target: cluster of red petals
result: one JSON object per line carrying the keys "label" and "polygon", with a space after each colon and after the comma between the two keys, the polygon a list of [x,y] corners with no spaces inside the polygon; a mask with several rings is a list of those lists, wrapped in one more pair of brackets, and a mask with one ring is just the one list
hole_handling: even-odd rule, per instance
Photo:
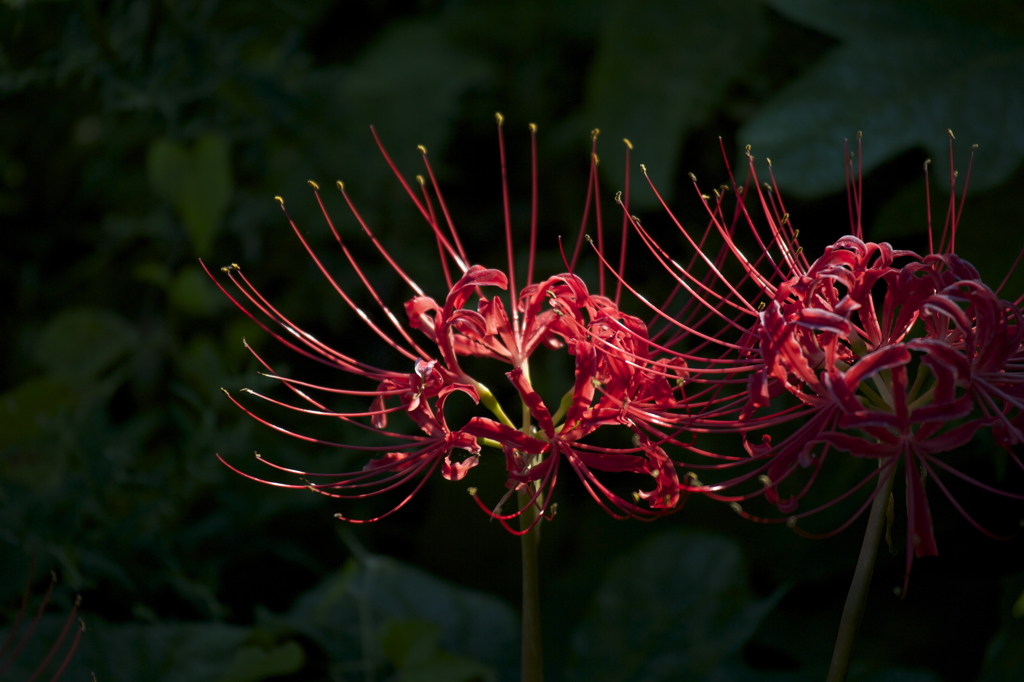
{"label": "cluster of red petals", "polygon": [[[672,460],[637,422],[645,418],[644,406],[673,402],[669,376],[648,372],[649,348],[645,323],[620,311],[614,299],[590,292],[582,279],[570,271],[516,289],[510,224],[506,224],[509,258],[507,271],[470,265],[422,150],[429,183],[420,176],[421,196],[411,191],[381,146],[382,152],[435,236],[447,292],[443,299],[431,298],[405,272],[372,232],[338,184],[358,224],[413,295],[404,303],[405,322],[387,308],[324,211],[329,228],[385,321],[375,322],[327,270],[289,217],[295,233],[336,292],[379,340],[394,351],[403,370],[376,367],[320,342],[271,305],[234,265],[223,270],[240,295],[231,292],[210,273],[226,295],[268,333],[303,356],[339,371],[349,381],[370,381],[366,390],[327,387],[279,376],[264,359],[252,352],[272,377],[281,381],[301,402],[296,405],[246,391],[283,408],[332,418],[351,428],[371,432],[382,445],[359,446],[313,438],[290,430],[259,414],[229,394],[238,407],[274,429],[303,440],[374,455],[358,470],[334,474],[299,471],[259,459],[282,473],[299,477],[299,482],[279,482],[232,469],[251,479],[281,487],[312,490],[335,498],[359,499],[403,489],[389,510],[370,519],[339,518],[360,522],[379,520],[404,506],[438,467],[446,480],[464,480],[489,448],[501,452],[507,472],[507,493],[527,494],[529,502],[507,515],[476,498],[479,505],[512,532],[521,534],[533,526],[516,529],[509,523],[531,509],[537,521],[552,512],[552,494],[563,462],[568,463],[592,497],[613,516],[650,519],[678,508],[684,492]],[[573,376],[565,378],[566,395],[554,410],[544,403],[531,380],[528,360],[541,348],[563,351],[572,358]],[[523,417],[514,425],[493,391],[464,367],[470,357],[500,363]],[[595,472],[640,474],[651,482],[626,497],[614,491]],[[449,423],[444,405],[454,393],[467,396],[478,406],[477,413],[460,424]],[[370,409],[358,412],[332,411],[317,393],[366,398]],[[632,447],[609,447],[590,437],[602,427],[615,427],[630,436]],[[591,196],[596,198],[596,169],[591,170]],[[534,278],[532,253],[526,280]],[[501,292],[511,290],[515,298],[503,300]],[[530,246],[537,241],[534,219]]]}
{"label": "cluster of red petals", "polygon": [[[693,337],[699,321],[715,319],[717,332],[703,332],[703,362],[689,352],[688,408],[704,405],[700,412],[676,416],[677,428],[695,433],[740,433],[746,456],[736,457],[686,448],[713,461],[685,463],[695,473],[730,472],[727,480],[699,483],[694,489],[732,504],[740,514],[759,521],[773,520],[748,514],[740,503],[763,495],[791,525],[864,489],[876,491],[901,466],[906,485],[908,575],[912,558],[938,553],[926,489],[928,481],[940,490],[972,524],[988,534],[958,503],[941,477],[952,476],[994,494],[1024,499],[967,476],[941,456],[971,442],[980,429],[989,429],[1014,462],[1024,469],[1011,447],[1024,441],[1024,316],[1020,301],[1003,300],[952,247],[959,215],[953,194],[945,233],[936,252],[923,255],[863,240],[859,217],[860,184],[850,173],[851,231],[811,261],[798,245],[796,232],[773,183],[760,187],[750,156],[750,183],[730,186],[739,199],[731,216],[723,208],[722,193],[703,197],[711,218],[708,234],[693,237],[677,220],[676,224],[695,254],[685,269],[665,255],[664,248],[645,237],[650,250],[700,306],[703,315],[677,315],[669,324]],[[837,452],[873,462],[870,473],[837,498],[808,510],[800,505],[822,474],[828,454]],[[722,247],[713,257],[706,254],[710,232]],[[739,243],[756,245],[758,258],[747,258]],[[876,492],[869,492],[859,511],[868,508]],[[729,278],[722,273],[730,266],[742,276]]]}
{"label": "cluster of red petals", "polygon": [[782,442],[774,445],[769,439],[748,448],[752,454],[772,453],[765,496],[787,515],[796,512],[800,493],[784,498],[777,488],[794,470],[820,467],[824,458],[814,450],[836,449],[860,458],[878,460],[877,476],[885,478],[901,463],[906,481],[908,557],[938,554],[924,482],[928,477],[946,492],[939,474],[946,471],[964,477],[938,456],[969,443],[981,427],[995,427],[1004,443],[1020,442],[1021,376],[1008,361],[1021,359],[1024,320],[1017,305],[1000,299],[981,279],[974,268],[954,254],[921,256],[848,236],[833,244],[804,274],[782,284],[752,330],[765,366],[751,375],[747,419],[760,411],[770,411],[771,398],[785,391],[805,405],[806,421]]}

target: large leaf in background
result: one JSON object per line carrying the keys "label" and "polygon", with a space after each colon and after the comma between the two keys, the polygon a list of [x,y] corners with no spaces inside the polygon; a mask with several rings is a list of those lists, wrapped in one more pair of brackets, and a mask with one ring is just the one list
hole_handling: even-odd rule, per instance
{"label": "large leaf in background", "polygon": [[483,85],[490,77],[490,67],[486,62],[463,52],[452,44],[439,21],[420,21],[399,24],[391,28],[347,71],[341,87],[352,116],[362,124],[353,128],[362,136],[368,124],[373,124],[413,146],[426,134],[432,136],[430,143],[444,145],[461,107],[461,99],[469,89]]}
{"label": "large leaf in background", "polygon": [[[616,0],[609,5],[587,89],[586,122],[617,138],[628,137],[637,149],[634,157],[648,167],[665,197],[671,196],[677,159],[683,139],[718,110],[731,83],[751,66],[766,35],[760,4],[752,0],[734,2],[727,13],[712,2],[665,0],[644,3]],[[649,192],[637,192],[630,203],[640,208],[653,206],[656,200]],[[622,169],[605,167],[613,186],[622,184]]]}
{"label": "large leaf in background", "polygon": [[[349,669],[374,668],[381,662],[379,650],[410,679],[429,679],[433,671],[472,675],[484,669],[477,661],[513,680],[518,666],[519,635],[518,619],[510,607],[493,597],[450,584],[419,570],[383,556],[368,555],[351,563],[299,599],[282,621],[319,644],[328,654],[335,665],[347,665]],[[424,623],[434,627],[424,629]]]}
{"label": "large leaf in background", "polygon": [[[750,589],[741,550],[733,540],[719,536],[690,533],[675,533],[658,536],[613,564],[584,622],[573,637],[573,662],[567,678],[577,680],[618,682],[672,680],[711,680],[721,666],[740,668],[733,660],[781,595],[757,600]],[[731,674],[742,675],[741,669]]]}
{"label": "large leaf in background", "polygon": [[134,326],[117,314],[100,308],[79,307],[63,310],[50,319],[35,341],[34,350],[37,362],[51,375],[78,384],[86,384],[94,381],[117,360],[134,347],[138,340],[138,333]]}
{"label": "large leaf in background", "polygon": [[923,147],[936,159],[948,155],[945,131],[950,128],[966,146],[977,142],[981,151],[970,182],[977,189],[992,187],[1008,177],[1024,156],[1024,90],[1020,84],[1024,66],[1024,35],[1007,33],[1005,25],[985,24],[940,2],[872,0],[854,3],[837,3],[826,0],[767,0],[770,5],[797,23],[806,25],[843,41],[818,63],[779,92],[738,132],[738,143],[754,145],[754,154],[773,158],[776,178],[786,191],[807,197],[838,191],[844,184],[842,141],[864,131],[863,163],[866,171],[910,148]]}
{"label": "large leaf in background", "polygon": [[[38,377],[27,381],[0,395],[0,451],[16,442],[42,435],[48,426],[47,421],[55,417],[57,413],[74,402],[77,397],[75,389],[65,382],[48,377]],[[4,472],[17,479],[12,469]]]}
{"label": "large leaf in background", "polygon": [[448,653],[440,648],[441,628],[435,623],[419,620],[390,621],[381,637],[381,649],[390,662],[399,670],[399,681],[407,682],[490,682],[496,679],[496,673],[483,664]]}
{"label": "large leaf in background", "polygon": [[174,205],[187,231],[191,244],[199,256],[209,256],[216,236],[233,193],[233,179],[228,144],[222,135],[209,134],[199,138],[190,148],[166,138],[157,139],[149,146],[146,162],[150,184],[159,195]]}
{"label": "large leaf in background", "polygon": [[484,60],[462,51],[452,44],[441,19],[425,19],[419,21],[399,23],[389,28],[350,66],[322,70],[317,77],[317,85],[333,99],[332,105],[324,110],[340,117],[324,123],[332,133],[321,140],[322,146],[314,151],[328,171],[347,180],[362,210],[367,211],[384,196],[401,191],[374,145],[369,126],[375,126],[388,150],[408,180],[413,172],[422,172],[417,145],[424,144],[435,160],[441,158],[453,133],[464,98],[472,89],[485,87],[492,77],[492,67]]}
{"label": "large leaf in background", "polygon": [[0,395],[0,464],[7,482],[17,482],[38,491],[56,486],[66,473],[67,449],[54,442],[67,424],[59,424],[59,417],[83,402],[112,389],[99,380],[108,369],[135,347],[138,341],[138,333],[135,327],[117,314],[97,308],[78,307],[64,310],[53,316],[33,339],[32,344],[36,362],[46,371],[46,375],[32,378]]}

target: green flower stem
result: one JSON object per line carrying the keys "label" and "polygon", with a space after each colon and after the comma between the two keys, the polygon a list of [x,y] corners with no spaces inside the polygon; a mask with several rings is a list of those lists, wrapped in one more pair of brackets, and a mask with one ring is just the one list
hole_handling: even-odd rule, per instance
{"label": "green flower stem", "polygon": [[480,403],[494,415],[500,423],[510,427],[515,428],[515,426],[505,413],[497,399],[490,390],[483,383],[472,381],[480,398]]}
{"label": "green flower stem", "polygon": [[836,641],[827,682],[843,682],[846,678],[854,642],[864,611],[880,539],[886,526],[886,514],[897,467],[893,466],[890,472],[882,472],[876,488],[876,493],[870,511],[867,527],[851,585],[844,608]]}
{"label": "green flower stem", "polygon": [[[540,612],[538,557],[538,548],[540,536],[539,522],[533,529],[521,536],[522,566],[522,643],[521,678],[522,682],[542,682],[543,676]],[[528,486],[522,486],[517,494],[520,507],[527,507],[520,517],[520,529],[526,529],[534,522],[538,513],[538,505],[529,503],[534,491]]]}

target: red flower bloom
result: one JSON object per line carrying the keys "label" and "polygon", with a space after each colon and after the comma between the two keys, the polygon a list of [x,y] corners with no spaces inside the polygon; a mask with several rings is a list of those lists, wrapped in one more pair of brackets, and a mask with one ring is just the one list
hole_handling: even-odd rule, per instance
{"label": "red flower bloom", "polygon": [[[526,287],[517,290],[500,114],[498,118],[508,260],[506,272],[470,264],[422,147],[427,179],[419,177],[422,197],[412,191],[381,146],[382,154],[436,238],[447,293],[442,301],[426,295],[382,245],[338,184],[355,218],[376,249],[412,293],[405,305],[406,325],[389,310],[343,240],[323,206],[316,183],[311,183],[329,227],[348,261],[387,322],[375,322],[327,270],[290,217],[294,232],[341,299],[398,358],[397,369],[383,369],[328,346],[304,331],[262,297],[236,265],[222,269],[242,295],[234,296],[217,283],[235,304],[275,338],[303,356],[342,372],[349,380],[370,382],[370,389],[330,388],[280,376],[258,355],[257,360],[303,402],[295,406],[246,390],[276,405],[300,412],[334,418],[352,430],[368,431],[383,443],[369,446],[328,441],[301,435],[255,414],[232,396],[233,401],[261,422],[299,439],[345,449],[379,454],[360,470],[334,474],[315,474],[266,463],[280,471],[300,477],[300,482],[282,483],[236,471],[252,479],[287,488],[305,488],[337,498],[358,499],[389,492],[407,484],[413,486],[390,510],[366,521],[382,518],[404,506],[437,467],[447,480],[461,480],[476,466],[486,445],[504,453],[509,492],[528,490],[531,503],[507,515],[477,503],[506,526],[532,505],[542,514],[551,511],[551,495],[562,460],[567,461],[596,501],[616,517],[652,518],[678,507],[681,490],[673,464],[661,447],[647,439],[637,422],[644,415],[625,406],[632,401],[666,400],[672,394],[667,380],[643,372],[645,324],[619,310],[614,300],[592,292],[571,270],[533,284],[537,220],[535,143],[533,213]],[[561,349],[572,357],[575,377],[557,409],[552,411],[540,397],[530,379],[529,360],[539,348]],[[504,364],[506,377],[522,408],[520,425],[514,423],[494,393],[466,366],[470,357]],[[595,472],[628,472],[652,477],[655,485],[626,499],[601,482]],[[460,424],[449,424],[444,405],[453,394],[464,394],[485,410]],[[607,447],[589,438],[597,429],[615,426],[633,434],[633,447]],[[369,398],[369,409],[358,411],[331,410],[315,393]],[[596,169],[592,167],[587,209],[596,204]],[[403,416],[414,429],[388,428],[393,416]],[[493,290],[513,292],[515,298],[506,302]],[[279,324],[286,333],[275,332],[265,320]]]}
{"label": "red flower bloom", "polygon": [[[722,482],[695,485],[699,491],[729,502],[748,518],[740,503],[762,493],[794,527],[799,519],[845,499],[877,477],[878,487],[902,463],[907,489],[907,574],[913,558],[938,553],[925,488],[930,479],[972,524],[991,535],[960,506],[941,477],[950,475],[998,495],[1024,499],[976,480],[952,466],[942,455],[970,442],[980,428],[990,428],[1018,467],[1022,463],[1009,447],[1024,441],[1021,426],[1024,413],[1024,315],[1018,301],[1006,301],[982,281],[977,271],[953,252],[960,212],[954,189],[944,235],[933,252],[926,256],[864,241],[860,222],[861,184],[850,175],[851,235],[842,237],[809,263],[773,182],[761,188],[750,156],[750,179],[745,187],[731,186],[739,198],[731,219],[726,217],[720,192],[715,203],[703,196],[711,219],[708,232],[698,240],[675,222],[696,254],[688,267],[677,266],[634,220],[634,226],[655,255],[699,305],[670,323],[675,329],[692,334],[697,325],[716,318],[718,332],[704,331],[703,362],[692,352],[676,354],[688,360],[688,414],[677,415],[676,424],[696,432],[741,432],[748,457],[724,457],[687,448],[716,459],[709,463],[687,464],[695,470],[743,471]],[[871,473],[840,496],[813,509],[798,511],[800,500],[813,488],[832,450],[877,462]],[[745,204],[751,186],[768,227],[765,235]],[[758,258],[748,260],[739,244],[744,237],[757,246]],[[716,235],[722,247],[712,259],[705,244]],[[871,504],[871,492],[856,515],[840,527],[845,527]],[[743,484],[756,481],[756,490],[743,492]],[[749,228],[749,236],[740,237],[738,227]],[[738,270],[741,277],[730,279],[729,270]],[[742,381],[747,392],[733,390]]]}

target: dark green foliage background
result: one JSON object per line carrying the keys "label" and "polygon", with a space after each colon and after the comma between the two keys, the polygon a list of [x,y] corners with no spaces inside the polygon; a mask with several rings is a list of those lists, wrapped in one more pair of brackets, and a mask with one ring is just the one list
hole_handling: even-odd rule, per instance
{"label": "dark green foliage background", "polygon": [[[948,174],[947,127],[957,134],[958,169],[964,170],[969,144],[980,143],[958,250],[997,284],[1024,243],[1018,192],[1024,190],[1024,12],[1011,0],[964,8],[963,3],[799,0],[712,2],[375,0],[248,3],[191,0],[7,1],[0,4],[0,285],[4,295],[0,358],[0,633],[16,615],[27,578],[38,602],[51,568],[63,583],[17,669],[30,671],[52,642],[75,593],[84,595],[85,643],[66,679],[134,680],[516,679],[518,543],[476,509],[462,485],[433,480],[405,510],[378,525],[341,527],[327,499],[261,486],[231,473],[214,458],[217,452],[251,471],[253,450],[311,470],[344,471],[362,466],[357,458],[281,437],[240,413],[219,390],[267,386],[242,337],[278,367],[340,385],[345,376],[316,375],[231,306],[199,269],[198,257],[215,267],[235,261],[292,320],[359,357],[387,361],[305,256],[272,198],[277,194],[340,280],[352,284],[305,182],[341,180],[397,259],[435,296],[444,296],[430,255],[433,242],[374,147],[367,125],[374,124],[407,178],[421,171],[415,145],[426,144],[470,252],[482,265],[504,267],[494,111],[505,113],[515,221],[528,224],[528,122],[540,125],[542,275],[560,269],[556,238],[575,236],[584,200],[590,129],[600,127],[605,209],[623,182],[621,137],[629,137],[661,190],[692,226],[702,218],[685,173],[693,171],[709,189],[726,179],[718,138],[735,159],[747,144],[768,157],[809,250],[847,230],[842,143],[863,129],[867,236],[923,249],[923,159],[933,157],[933,179]],[[650,525],[612,521],[568,478],[542,544],[546,650],[550,679],[814,680],[823,677],[862,526],[826,540],[803,540],[780,526],[752,525],[712,502],[692,499],[681,513]],[[882,553],[858,651],[857,680],[1019,680],[1024,639],[1024,544],[1019,536],[999,544],[980,535],[932,488],[941,557],[916,562],[908,597],[898,600],[904,557]],[[359,235],[341,200],[328,192],[328,204],[375,284],[397,306],[408,293]],[[1023,509],[965,489],[957,498],[997,533],[1014,533]],[[971,473],[1020,492],[1024,483],[981,441],[966,455]],[[680,244],[649,193],[635,191],[632,206],[670,249]],[[468,480],[492,500],[501,495],[500,467],[481,466]],[[641,263],[630,280],[655,298],[668,285]],[[359,438],[321,420],[305,430],[327,439]],[[1024,291],[1024,277],[1014,277],[1004,295]],[[343,508],[353,516],[369,516],[373,506]]]}

